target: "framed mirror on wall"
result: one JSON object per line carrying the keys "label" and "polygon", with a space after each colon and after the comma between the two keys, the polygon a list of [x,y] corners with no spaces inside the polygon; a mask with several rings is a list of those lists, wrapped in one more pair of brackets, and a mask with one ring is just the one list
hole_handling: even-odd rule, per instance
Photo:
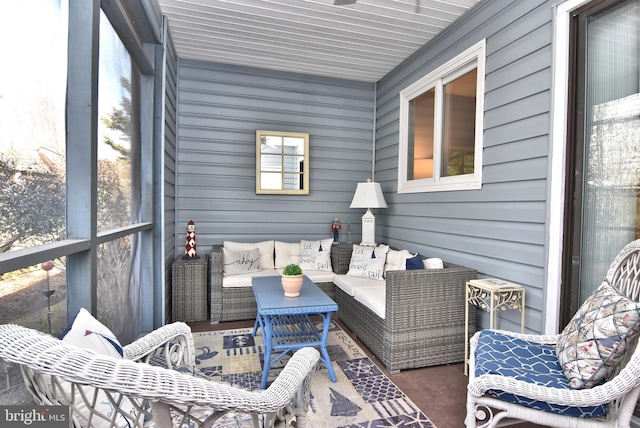
{"label": "framed mirror on wall", "polygon": [[309,133],[299,133],[257,130],[256,135],[256,194],[276,194],[309,195]]}

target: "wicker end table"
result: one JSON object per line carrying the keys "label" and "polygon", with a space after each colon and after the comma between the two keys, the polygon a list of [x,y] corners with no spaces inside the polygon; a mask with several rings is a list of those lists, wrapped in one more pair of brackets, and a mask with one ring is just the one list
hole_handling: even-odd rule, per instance
{"label": "wicker end table", "polygon": [[466,282],[466,301],[467,303],[465,313],[465,352],[464,375],[468,374],[469,352],[468,348],[469,344],[469,303],[485,311],[489,312],[490,324],[490,329],[497,328],[497,315],[499,311],[510,309],[516,309],[521,311],[521,333],[524,333],[525,311],[525,290],[521,285],[497,279],[474,279]]}
{"label": "wicker end table", "polygon": [[208,281],[208,255],[202,255],[195,259],[185,259],[181,256],[177,257],[173,263],[172,268],[172,317],[173,321],[182,321],[187,322],[208,320],[207,304],[209,300]]}

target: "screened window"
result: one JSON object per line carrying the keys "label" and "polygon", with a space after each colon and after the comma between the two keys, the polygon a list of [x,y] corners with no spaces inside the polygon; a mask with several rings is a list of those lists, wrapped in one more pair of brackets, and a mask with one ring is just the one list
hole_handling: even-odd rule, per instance
{"label": "screened window", "polygon": [[[26,249],[35,252],[42,247],[65,239],[66,168],[65,125],[65,96],[67,73],[67,3],[63,1],[34,0],[29,2],[0,2],[0,56],[5,66],[0,69],[0,254],[14,254]],[[44,263],[24,262],[21,267],[0,272],[0,323],[16,323],[57,335],[63,331],[66,324],[66,257],[52,257]]]}
{"label": "screened window", "polygon": [[482,187],[482,124],[483,110],[485,42],[483,41],[468,50],[418,81],[400,93],[400,143],[398,189],[399,193],[477,189]]}
{"label": "screened window", "polygon": [[98,231],[104,231],[126,226],[132,223],[132,205],[137,206],[133,198],[140,193],[135,189],[139,170],[133,162],[137,159],[140,145],[138,134],[132,126],[138,114],[139,103],[132,102],[132,93],[136,94],[139,78],[139,73],[125,47],[105,15],[101,12],[100,27],[100,41],[98,103],[99,114],[98,131]]}
{"label": "screened window", "polygon": [[0,252],[41,245],[65,239],[65,225],[65,95],[67,72],[66,56],[67,48],[67,8],[65,2],[55,2],[40,0],[29,2],[0,2],[0,35],[3,41],[0,45],[0,56],[5,66],[0,67],[0,195]]}

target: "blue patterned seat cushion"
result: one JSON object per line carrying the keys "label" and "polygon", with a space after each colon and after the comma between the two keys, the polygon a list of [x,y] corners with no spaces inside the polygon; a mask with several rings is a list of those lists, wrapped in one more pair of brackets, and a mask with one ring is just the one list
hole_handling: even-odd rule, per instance
{"label": "blue patterned seat cushion", "polygon": [[[572,389],[556,356],[555,346],[522,340],[494,331],[484,330],[480,334],[475,353],[475,376],[479,377],[485,374],[495,374],[509,377],[530,383],[555,388]],[[552,413],[590,418],[598,417],[606,414],[608,410],[608,405],[581,407],[573,407],[554,405],[501,391],[491,390],[488,394],[505,401]]]}

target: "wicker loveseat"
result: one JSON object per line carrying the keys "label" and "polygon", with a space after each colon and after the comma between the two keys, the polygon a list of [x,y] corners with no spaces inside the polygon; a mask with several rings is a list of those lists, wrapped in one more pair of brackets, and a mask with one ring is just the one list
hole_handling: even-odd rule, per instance
{"label": "wicker loveseat", "polygon": [[[247,286],[229,287],[223,287],[224,274],[223,273],[223,245],[213,245],[210,255],[210,321],[213,322],[255,319],[257,308],[252,288]],[[332,275],[330,271],[326,281],[318,282],[314,280],[315,284],[321,288],[327,295],[333,299],[335,287],[331,279]],[[333,251],[332,253],[332,264],[333,262]]]}
{"label": "wicker loveseat", "polygon": [[[476,277],[477,272],[472,269],[444,262],[444,269],[399,270],[386,272],[384,318],[380,317],[376,312],[338,287],[335,290],[335,299],[339,306],[338,317],[371,351],[385,366],[392,373],[405,369],[460,362],[464,360],[465,282]],[[332,247],[334,272],[339,275],[348,272],[352,251],[350,246],[341,245]],[[475,325],[475,310],[469,310],[470,324]]]}

